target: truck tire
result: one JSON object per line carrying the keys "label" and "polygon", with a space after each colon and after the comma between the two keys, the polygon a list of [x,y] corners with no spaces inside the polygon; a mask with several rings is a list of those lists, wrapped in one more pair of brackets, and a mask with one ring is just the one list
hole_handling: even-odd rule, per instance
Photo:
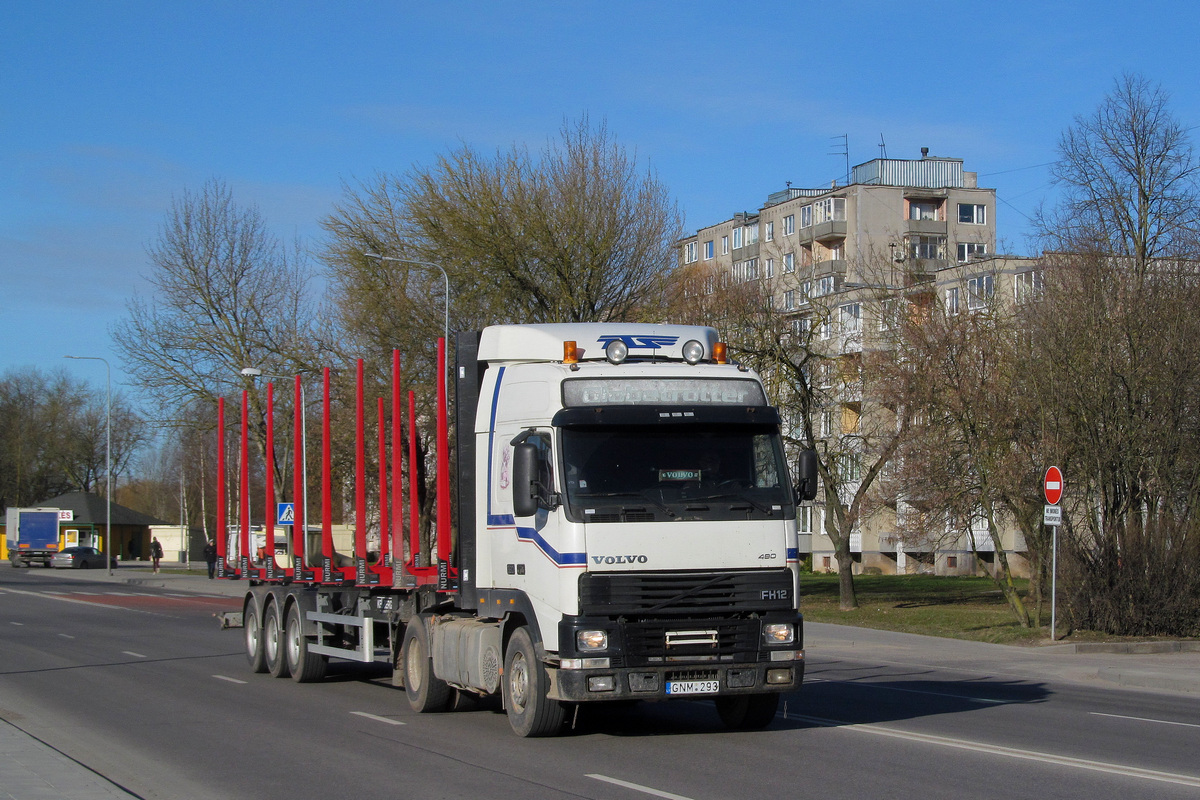
{"label": "truck tire", "polygon": [[715,699],[715,704],[721,720],[730,730],[752,730],[764,728],[773,721],[777,712],[780,695],[775,693],[763,694],[737,695]]}
{"label": "truck tire", "polygon": [[284,650],[283,635],[278,603],[272,601],[268,605],[264,615],[263,636],[263,648],[267,669],[273,677],[280,678],[289,676]]}
{"label": "truck tire", "polygon": [[405,630],[402,650],[405,678],[405,692],[411,707],[418,713],[442,712],[449,709],[453,696],[451,688],[443,681],[434,676],[426,626],[423,618],[418,616],[411,619]]}
{"label": "truck tire", "polygon": [[565,717],[565,710],[562,703],[548,698],[549,678],[544,665],[538,658],[532,637],[527,627],[520,627],[512,634],[505,656],[505,667],[502,681],[505,707],[512,730],[522,737],[541,737],[558,735]]}
{"label": "truck tire", "polygon": [[293,680],[299,683],[320,681],[324,678],[328,661],[327,657],[309,652],[309,640],[304,634],[302,612],[298,604],[293,603],[287,611],[284,633],[284,648],[288,670]]}
{"label": "truck tire", "polygon": [[263,629],[257,606],[252,598],[246,602],[243,615],[244,633],[247,660],[253,673],[263,673],[267,671],[263,646]]}

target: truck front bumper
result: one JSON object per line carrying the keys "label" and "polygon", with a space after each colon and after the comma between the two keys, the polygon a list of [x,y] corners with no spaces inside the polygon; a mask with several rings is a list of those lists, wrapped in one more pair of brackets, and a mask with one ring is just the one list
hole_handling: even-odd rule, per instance
{"label": "truck front bumper", "polygon": [[573,703],[633,700],[699,699],[742,694],[780,693],[798,690],[802,683],[804,671],[803,651],[797,651],[794,660],[751,663],[712,665],[702,663],[634,667],[565,669],[547,665],[550,682],[549,699]]}

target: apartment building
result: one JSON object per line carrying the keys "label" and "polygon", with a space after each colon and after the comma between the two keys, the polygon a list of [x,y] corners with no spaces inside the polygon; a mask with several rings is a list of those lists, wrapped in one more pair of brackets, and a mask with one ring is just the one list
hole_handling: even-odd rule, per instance
{"label": "apartment building", "polygon": [[[806,189],[788,188],[770,195],[758,210],[738,213],[679,241],[679,259],[698,294],[719,294],[731,286],[761,281],[772,307],[792,332],[794,342],[804,342],[825,357],[815,381],[824,399],[810,423],[826,457],[845,463],[845,491],[856,491],[855,446],[864,441],[863,428],[889,425],[888,412],[863,392],[860,376],[863,348],[886,346],[889,318],[899,304],[915,307],[943,306],[947,313],[968,313],[1009,295],[1017,302],[1041,290],[1041,273],[1034,261],[996,256],[996,190],[978,187],[975,173],[964,171],[962,159],[933,157],[923,147],[920,159],[876,159],[854,167],[849,185]],[[856,572],[961,574],[975,570],[974,549],[986,557],[993,547],[986,530],[950,531],[933,541],[905,541],[899,523],[911,510],[886,468],[877,481],[878,498],[853,531],[850,544]],[[825,510],[820,502],[800,512],[801,551],[810,554],[815,571],[837,570],[832,540],[823,532]],[[1014,529],[1005,532],[1001,543],[1019,569],[1025,544]]]}

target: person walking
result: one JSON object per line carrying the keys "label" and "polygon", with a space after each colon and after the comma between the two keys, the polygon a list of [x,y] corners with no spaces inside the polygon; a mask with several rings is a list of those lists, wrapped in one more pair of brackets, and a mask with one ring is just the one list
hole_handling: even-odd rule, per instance
{"label": "person walking", "polygon": [[215,544],[212,540],[208,540],[204,548],[204,556],[207,564],[208,576],[209,580],[214,578],[217,559],[217,553]]}
{"label": "person walking", "polygon": [[153,571],[155,574],[159,573],[159,562],[163,555],[163,549],[156,536],[152,541],[150,548],[153,566]]}

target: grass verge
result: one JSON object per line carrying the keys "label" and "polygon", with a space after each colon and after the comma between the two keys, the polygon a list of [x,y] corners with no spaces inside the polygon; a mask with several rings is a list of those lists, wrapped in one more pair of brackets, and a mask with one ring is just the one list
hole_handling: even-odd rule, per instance
{"label": "grass verge", "polygon": [[[921,575],[858,575],[854,580],[859,609],[844,612],[839,609],[838,574],[806,574],[801,576],[801,608],[806,620],[996,643],[1036,645],[1048,642],[1048,604],[1043,610],[1047,627],[1027,629],[1021,627],[1007,602],[988,577],[945,577]],[[1024,595],[1028,587],[1027,581],[1019,581],[1017,589]]]}

